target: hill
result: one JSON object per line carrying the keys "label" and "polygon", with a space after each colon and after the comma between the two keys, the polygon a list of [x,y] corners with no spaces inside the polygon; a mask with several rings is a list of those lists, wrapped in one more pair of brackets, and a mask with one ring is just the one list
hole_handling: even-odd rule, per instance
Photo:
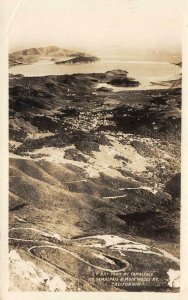
{"label": "hill", "polygon": [[9,54],[9,63],[10,67],[13,66],[21,64],[29,64],[34,63],[38,61],[43,58],[50,59],[55,59],[65,57],[75,57],[80,56],[84,57],[86,55],[85,53],[73,50],[69,50],[57,47],[58,46],[49,46],[47,47],[31,48],[18,51]]}

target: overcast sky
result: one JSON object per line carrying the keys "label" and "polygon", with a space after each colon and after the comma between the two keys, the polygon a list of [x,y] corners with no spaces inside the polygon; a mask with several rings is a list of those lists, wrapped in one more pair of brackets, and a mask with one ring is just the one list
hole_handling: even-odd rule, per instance
{"label": "overcast sky", "polygon": [[71,49],[95,51],[95,50],[102,51],[111,47],[119,47],[132,49],[143,48],[164,49],[176,51],[181,48],[181,20],[182,0],[21,0],[10,0],[10,17],[14,15],[16,6],[18,8],[10,29],[9,34],[10,38],[9,42],[11,51],[33,47],[53,45]]}

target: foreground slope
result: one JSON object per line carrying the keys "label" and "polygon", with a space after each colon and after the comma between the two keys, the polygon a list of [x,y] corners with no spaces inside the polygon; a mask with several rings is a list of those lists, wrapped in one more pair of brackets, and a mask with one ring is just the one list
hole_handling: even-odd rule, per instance
{"label": "foreground slope", "polygon": [[[177,291],[179,284],[179,225],[180,203],[180,145],[181,123],[181,89],[150,91],[111,92],[97,89],[97,83],[110,81],[117,75],[117,71],[103,74],[82,74],[58,76],[31,77],[14,76],[10,78],[10,229],[10,290],[82,291]],[[124,284],[119,284],[118,276],[122,278]],[[126,76],[119,71],[118,76]]]}

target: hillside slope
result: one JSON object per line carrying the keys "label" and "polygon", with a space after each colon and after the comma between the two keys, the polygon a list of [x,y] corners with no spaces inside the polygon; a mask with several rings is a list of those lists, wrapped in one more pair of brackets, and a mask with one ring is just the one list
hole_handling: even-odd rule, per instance
{"label": "hillside slope", "polygon": [[[149,91],[106,92],[97,90],[97,83],[108,82],[117,76],[127,76],[127,72],[114,71],[101,74],[84,74],[36,77],[10,76],[10,203],[9,207],[10,269],[10,289],[25,291],[155,291],[177,292],[179,287],[179,239],[180,205],[180,162],[181,128],[181,89]],[[118,276],[123,279],[124,285],[114,281]],[[111,278],[109,281],[103,278]]]}

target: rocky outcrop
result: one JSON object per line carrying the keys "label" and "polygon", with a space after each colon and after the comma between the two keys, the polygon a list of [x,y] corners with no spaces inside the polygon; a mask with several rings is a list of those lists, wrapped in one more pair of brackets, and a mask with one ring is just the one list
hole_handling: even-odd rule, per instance
{"label": "rocky outcrop", "polygon": [[174,198],[178,198],[180,197],[181,187],[181,174],[179,173],[177,174],[173,177],[166,183],[165,190]]}
{"label": "rocky outcrop", "polygon": [[106,72],[107,78],[108,79],[107,83],[116,86],[130,87],[133,86],[139,86],[140,83],[134,79],[128,77],[128,72],[123,70],[118,70],[120,69]]}

